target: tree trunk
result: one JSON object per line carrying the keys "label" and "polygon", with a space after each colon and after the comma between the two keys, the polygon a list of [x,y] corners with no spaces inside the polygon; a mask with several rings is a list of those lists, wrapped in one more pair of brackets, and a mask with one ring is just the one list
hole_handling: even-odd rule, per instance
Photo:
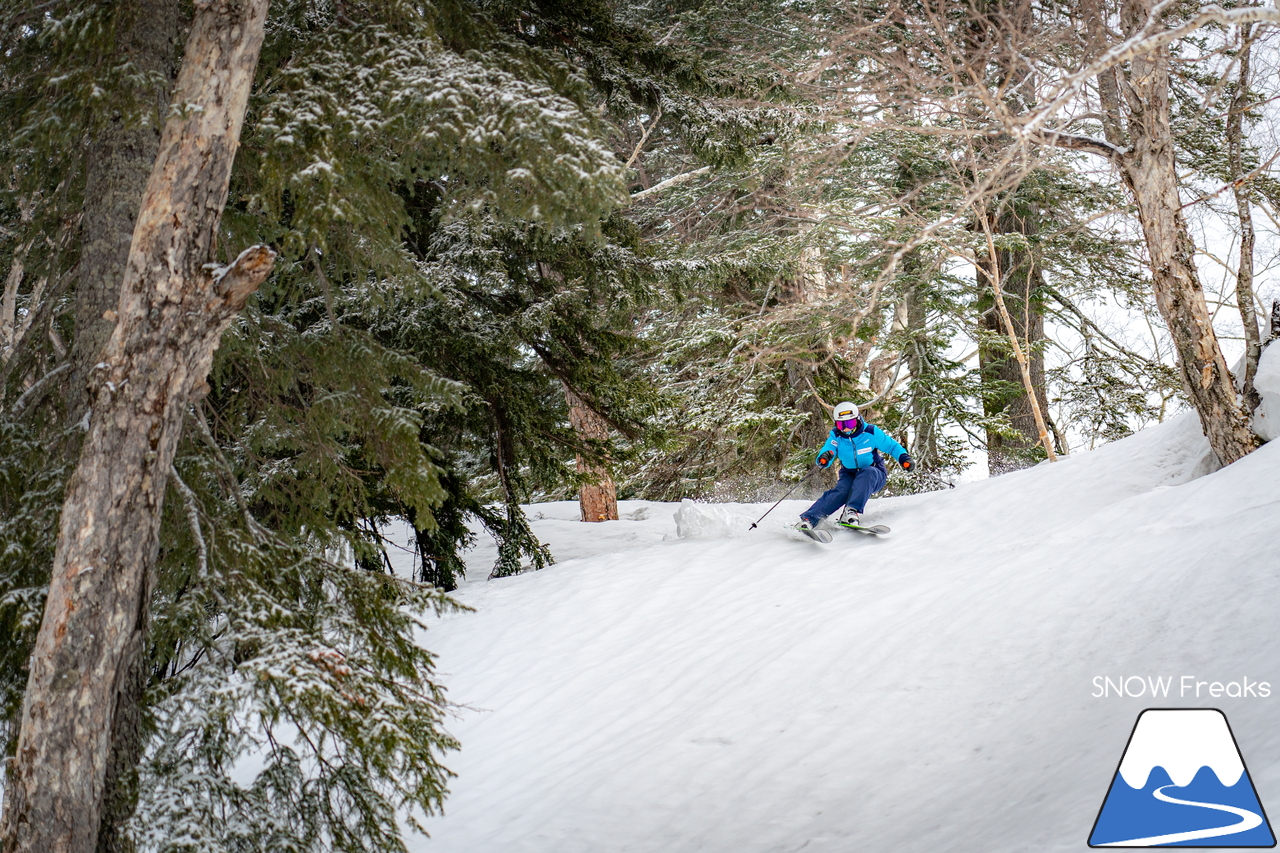
{"label": "tree trunk", "polygon": [[506,518],[503,534],[498,537],[498,557],[489,575],[489,579],[517,574],[521,571],[521,543],[528,541],[529,532],[520,512],[518,501],[521,496],[514,478],[518,466],[514,447],[509,437],[508,413],[499,405],[490,400],[490,415],[493,444],[493,461],[503,493]]}
{"label": "tree trunk", "polygon": [[813,391],[814,371],[810,361],[788,357],[783,364],[784,380],[789,399],[784,402],[806,414],[806,419],[793,431],[790,445],[819,446],[826,440],[827,433],[831,428],[831,413]]}
{"label": "tree trunk", "polygon": [[[156,159],[166,111],[178,65],[179,38],[186,21],[183,5],[169,0],[132,0],[121,7],[113,62],[126,62],[158,82],[154,89],[141,91],[142,109],[133,123],[116,114],[89,143],[85,159],[85,200],[80,232],[81,248],[75,307],[75,336],[70,350],[71,370],[66,394],[68,422],[79,422],[89,406],[88,379],[115,324],[109,313],[117,309],[132,237],[143,194]],[[133,846],[123,827],[137,809],[137,766],[145,749],[141,705],[148,681],[147,648],[149,621],[145,610],[138,638],[128,646],[113,721],[113,733],[103,787],[103,799],[97,853],[131,853]],[[80,442],[67,442],[69,455],[79,453]]]}
{"label": "tree trunk", "polygon": [[1261,399],[1253,384],[1262,350],[1257,314],[1254,301],[1254,257],[1256,238],[1252,217],[1252,193],[1245,178],[1243,159],[1243,118],[1247,109],[1251,78],[1251,49],[1253,42],[1253,25],[1244,25],[1241,29],[1241,42],[1237,86],[1231,105],[1226,126],[1226,136],[1230,173],[1240,226],[1240,242],[1236,287],[1236,299],[1241,318],[1245,343],[1244,373],[1241,384],[1241,395],[1249,413],[1258,407]]}
{"label": "tree trunk", "polygon": [[[589,479],[580,486],[579,497],[581,520],[585,522],[598,522],[618,519],[616,485],[608,468],[593,462],[581,454],[577,454],[577,472]],[[578,438],[585,443],[605,441],[608,436],[608,427],[605,421],[565,385],[565,394],[569,409],[570,422]]]}
{"label": "tree trunk", "polygon": [[[984,411],[987,416],[1005,415],[1015,435],[987,429],[988,471],[993,477],[1032,464],[1034,448],[1043,445],[1048,456],[1055,456],[1047,431],[1047,402],[1043,354],[1039,344],[1045,340],[1044,325],[1036,294],[1043,283],[1042,274],[1030,251],[997,249],[978,267],[992,289],[993,299],[981,317],[982,328],[1005,339],[1001,344],[986,344],[979,348],[980,371],[983,383],[990,388],[1017,388],[1009,391],[984,393]],[[1039,228],[1037,211],[1029,208],[1003,214],[995,223],[996,232],[1034,236]]]}
{"label": "tree trunk", "polygon": [[936,401],[936,390],[930,386],[937,370],[931,362],[928,340],[928,314],[923,283],[914,280],[918,274],[919,261],[912,252],[903,258],[903,271],[913,280],[905,297],[908,340],[906,344],[906,364],[910,378],[908,390],[914,434],[909,449],[918,466],[925,471],[937,469],[941,463],[939,440],[939,408]]}
{"label": "tree trunk", "polygon": [[127,123],[124,116],[115,115],[89,143],[85,159],[84,215],[81,225],[81,248],[75,307],[75,337],[71,348],[72,372],[68,387],[68,412],[71,423],[80,420],[88,406],[87,380],[115,324],[107,313],[116,311],[135,224],[144,191],[155,162],[178,59],[178,43],[184,23],[183,4],[170,0],[132,0],[121,7],[113,63],[129,62],[137,71],[164,83],[138,95],[151,108],[142,113],[147,122]]}
{"label": "tree trunk", "polygon": [[247,100],[261,47],[268,0],[211,0],[198,4],[175,89],[174,103],[142,201],[123,280],[117,324],[90,379],[89,428],[65,498],[46,608],[32,657],[3,825],[3,853],[89,853],[97,840],[117,696],[128,673],[129,646],[141,641],[157,555],[160,512],[186,406],[206,392],[205,378],[221,334],[271,269],[275,254],[262,246],[248,249],[227,269],[209,270]]}
{"label": "tree trunk", "polygon": [[[1258,447],[1246,414],[1237,397],[1234,382],[1218,344],[1194,261],[1194,246],[1181,210],[1173,139],[1169,121],[1168,49],[1163,48],[1133,60],[1126,93],[1130,115],[1128,131],[1132,147],[1120,156],[1121,173],[1134,198],[1150,258],[1156,302],[1170,332],[1174,345],[1183,389],[1199,417],[1201,427],[1221,465],[1230,464]],[[1124,0],[1121,19],[1126,32],[1134,32],[1149,18],[1151,0]]]}
{"label": "tree trunk", "polygon": [[[35,239],[34,235],[21,245],[15,247],[5,285],[3,295],[0,299],[0,367],[7,362],[23,333],[19,331],[19,323],[16,312],[19,289],[24,277],[25,261]],[[25,227],[32,220],[34,204],[30,199],[20,199],[17,204],[19,220]],[[28,323],[34,315],[37,301],[34,297],[30,302],[26,319]]]}
{"label": "tree trunk", "polygon": [[[797,356],[783,358],[782,368],[784,385],[780,402],[806,414],[806,418],[792,431],[788,445],[817,448],[824,442],[831,427],[830,411],[815,391],[816,364],[831,355],[832,345],[823,323],[818,323],[804,346],[805,350]],[[801,312],[800,322],[809,324],[810,318],[803,313],[811,309],[800,307],[823,300],[829,293],[823,253],[817,246],[807,246],[800,250],[795,276],[779,281],[779,300],[782,305]],[[809,479],[806,490],[824,490],[835,483],[835,470],[829,470]],[[811,213],[800,226],[802,236],[813,228]],[[787,446],[779,444],[777,461],[780,465],[787,457]]]}
{"label": "tree trunk", "polygon": [[[988,417],[1005,416],[1011,432],[986,429],[989,474],[994,476],[1038,462],[1037,446],[1042,446],[1049,460],[1057,458],[1048,432],[1043,353],[1044,327],[1036,292],[1042,283],[1042,274],[1029,248],[997,248],[994,234],[1036,235],[1039,228],[1038,209],[1015,189],[995,202],[1001,209],[974,208],[988,244],[975,266],[990,288],[991,301],[981,313],[980,326],[992,335],[978,348],[984,412]],[[988,0],[976,4],[971,40],[967,47],[968,63],[999,82],[1001,101],[1011,114],[1026,113],[1039,98],[1036,76],[1005,39],[1030,24],[1027,5]]]}
{"label": "tree trunk", "polygon": [[[579,497],[581,520],[585,522],[598,522],[618,519],[616,488],[612,475],[606,467],[593,463],[579,453],[576,458],[577,471],[589,479],[580,486]],[[569,410],[570,422],[579,440],[585,444],[595,441],[605,441],[608,436],[608,426],[604,419],[587,405],[562,382]],[[564,276],[547,262],[539,261],[537,266],[542,279],[564,284]]]}
{"label": "tree trunk", "polygon": [[[110,744],[102,787],[102,805],[95,853],[132,853],[136,847],[124,828],[136,810],[139,792],[137,767],[143,756],[146,744],[142,703],[149,680],[149,656],[147,650],[150,633],[150,610],[144,603],[138,622],[138,628],[129,639],[121,655],[119,685],[115,698]],[[153,582],[149,577],[144,585],[148,600]]]}

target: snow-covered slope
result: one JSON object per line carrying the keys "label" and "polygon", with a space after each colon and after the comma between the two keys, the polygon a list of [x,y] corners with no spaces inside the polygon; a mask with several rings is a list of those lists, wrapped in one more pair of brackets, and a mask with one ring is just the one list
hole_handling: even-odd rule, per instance
{"label": "snow-covered slope", "polygon": [[[1280,441],[1214,474],[1194,418],[1185,416],[1093,452],[949,491],[872,502],[868,518],[894,528],[880,540],[838,530],[830,546],[799,539],[783,528],[806,504],[789,501],[751,533],[748,522],[769,505],[703,507],[624,502],[622,521],[580,525],[574,504],[539,505],[535,525],[561,562],[543,571],[484,583],[491,557],[480,548],[459,597],[476,611],[442,619],[423,638],[438,658],[452,700],[467,706],[449,726],[464,746],[446,761],[457,772],[444,816],[427,822],[432,839],[412,842],[419,851],[599,853],[606,851],[1081,851],[1139,711],[1146,707],[1222,707],[1230,721],[1263,804],[1280,813],[1280,487]],[[1095,697],[1099,684],[1133,676],[1171,678],[1168,697]],[[1270,682],[1270,697],[1209,697],[1209,682]],[[1205,684],[1199,696],[1178,696],[1183,675]]]}

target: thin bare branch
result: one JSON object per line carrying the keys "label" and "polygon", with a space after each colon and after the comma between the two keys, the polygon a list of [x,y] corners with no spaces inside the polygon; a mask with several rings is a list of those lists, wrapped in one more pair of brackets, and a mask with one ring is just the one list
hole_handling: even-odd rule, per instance
{"label": "thin bare branch", "polygon": [[647,128],[642,127],[642,134],[632,153],[625,164],[624,168],[630,169],[641,152],[650,135],[661,119],[663,115],[663,109],[659,106],[652,122]]}

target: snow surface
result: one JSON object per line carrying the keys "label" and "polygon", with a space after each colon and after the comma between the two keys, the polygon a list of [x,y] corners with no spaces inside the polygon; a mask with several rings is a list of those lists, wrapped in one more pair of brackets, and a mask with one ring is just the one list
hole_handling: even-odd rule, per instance
{"label": "snow surface", "polygon": [[1255,379],[1255,386],[1261,398],[1261,402],[1254,412],[1253,427],[1256,433],[1269,442],[1280,436],[1280,347],[1267,347],[1262,353]]}
{"label": "snow surface", "polygon": [[1224,786],[1234,786],[1245,771],[1225,717],[1218,710],[1200,710],[1148,710],[1140,717],[1120,764],[1119,772],[1128,786],[1137,789],[1145,788],[1151,771],[1158,766],[1165,768],[1174,786],[1184,787],[1190,784],[1201,767],[1209,767]]}
{"label": "snow surface", "polygon": [[[460,711],[449,727],[463,745],[445,761],[456,773],[443,815],[426,822],[432,837],[410,839],[415,853],[519,853],[848,851],[1082,851],[1139,712],[1146,707],[1221,707],[1228,716],[1263,805],[1280,812],[1280,634],[1275,621],[1280,594],[1280,441],[1217,472],[1192,414],[1094,451],[943,492],[872,501],[866,518],[894,529],[881,539],[836,530],[834,543],[822,546],[784,529],[807,504],[788,500],[753,532],[747,528],[769,505],[621,504],[621,521],[583,525],[572,502],[531,506],[534,528],[561,561],[542,571],[485,582],[495,551],[485,544],[470,554],[470,576],[456,595],[476,612],[446,616],[423,636]],[[1185,676],[1196,682],[1269,682],[1269,698],[1178,694]],[[1167,676],[1168,696],[1098,696],[1102,676],[1117,683]]]}

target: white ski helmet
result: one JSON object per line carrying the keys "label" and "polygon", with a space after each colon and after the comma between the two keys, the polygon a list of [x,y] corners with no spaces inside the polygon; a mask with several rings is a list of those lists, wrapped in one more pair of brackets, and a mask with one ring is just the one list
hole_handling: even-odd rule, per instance
{"label": "white ski helmet", "polygon": [[853,420],[859,416],[859,408],[854,402],[841,402],[834,407],[833,412],[833,420],[838,422],[840,421]]}

